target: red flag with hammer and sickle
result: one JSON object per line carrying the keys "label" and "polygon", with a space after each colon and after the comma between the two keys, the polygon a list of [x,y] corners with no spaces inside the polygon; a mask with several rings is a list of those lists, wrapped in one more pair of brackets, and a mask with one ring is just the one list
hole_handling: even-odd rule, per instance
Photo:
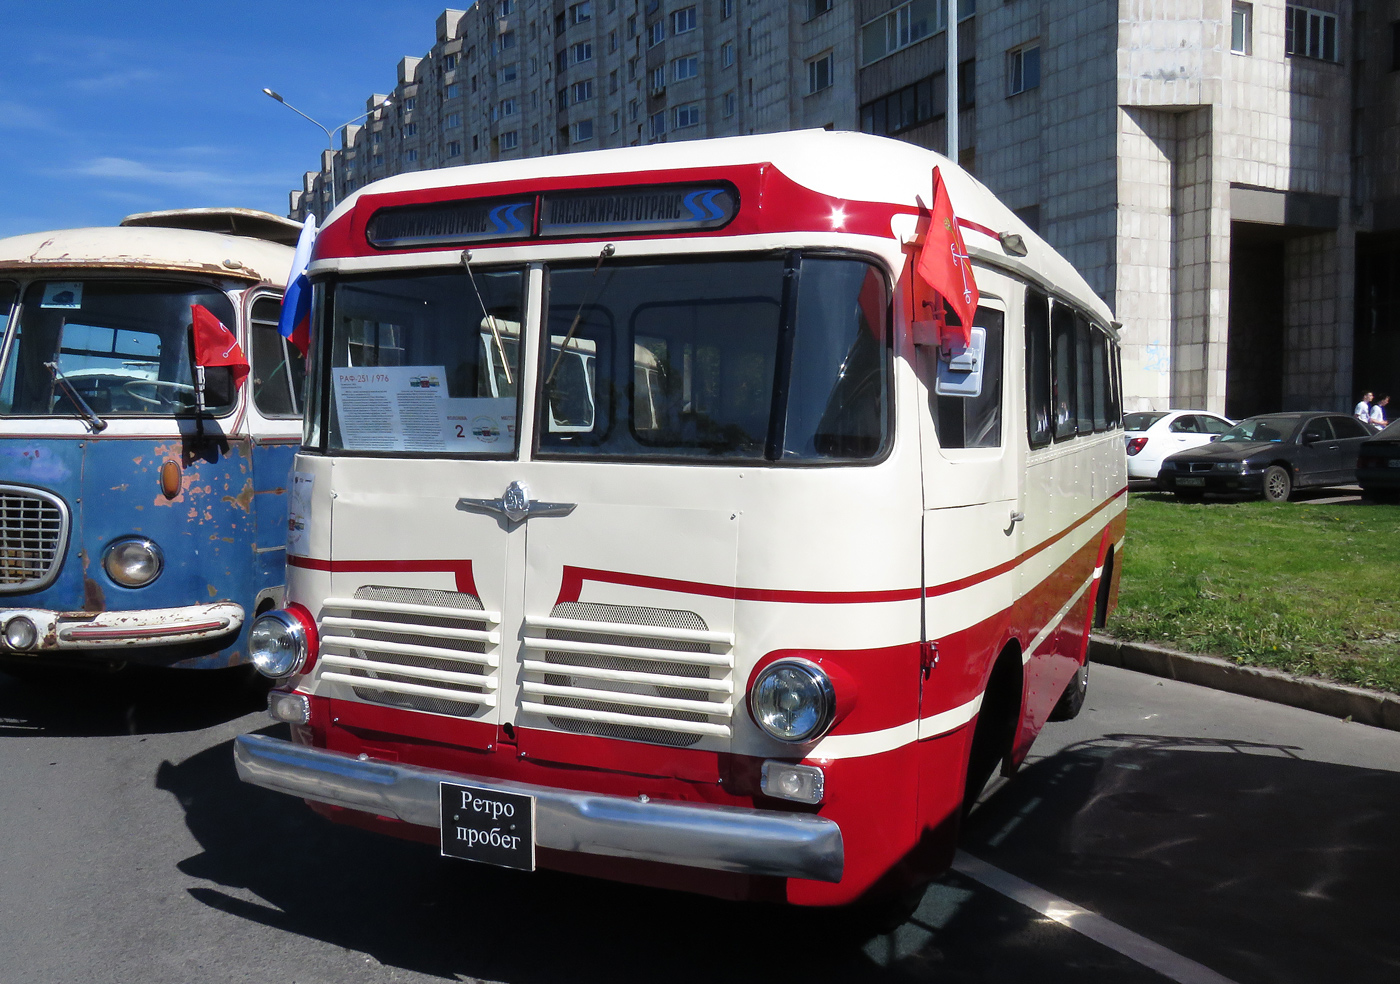
{"label": "red flag with hammer and sickle", "polygon": [[915,270],[918,277],[931,287],[958,316],[965,344],[970,344],[972,320],[980,298],[964,241],[939,171],[936,166],[933,170],[933,200],[930,223]]}

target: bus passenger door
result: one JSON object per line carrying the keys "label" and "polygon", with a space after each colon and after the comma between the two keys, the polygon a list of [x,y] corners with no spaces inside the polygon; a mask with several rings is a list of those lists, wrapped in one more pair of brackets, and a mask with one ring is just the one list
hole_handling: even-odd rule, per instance
{"label": "bus passenger door", "polygon": [[[958,378],[948,373],[951,352],[933,344],[916,345],[916,369],[921,383],[919,412],[924,489],[925,640],[937,646],[938,663],[926,672],[920,698],[920,738],[933,737],[966,723],[974,714],[1006,629],[1013,598],[1014,572],[1011,566],[1019,547],[1019,449],[1011,396],[1006,302],[1012,282],[989,271],[976,271],[982,298],[973,322],[974,352],[979,352],[981,384],[958,387]],[[944,385],[938,384],[940,361],[944,364]]]}

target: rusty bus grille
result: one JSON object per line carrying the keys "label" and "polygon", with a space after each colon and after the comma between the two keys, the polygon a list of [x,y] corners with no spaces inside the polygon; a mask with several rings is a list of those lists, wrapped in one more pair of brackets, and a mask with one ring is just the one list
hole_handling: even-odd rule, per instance
{"label": "rusty bus grille", "polygon": [[485,611],[476,595],[450,591],[372,585],[359,588],[353,598],[328,598],[320,621],[321,651],[317,664],[318,679],[349,688],[362,701],[456,717],[469,717],[496,703],[500,614]]}
{"label": "rusty bus grille", "polygon": [[36,590],[47,586],[57,576],[69,533],[69,512],[63,500],[47,492],[16,486],[0,485],[0,593],[12,593]]}
{"label": "rusty bus grille", "polygon": [[545,716],[553,727],[570,732],[676,746],[691,746],[706,737],[728,738],[733,707],[732,636],[709,631],[701,616],[689,611],[583,603],[561,603],[546,617],[527,617],[521,700],[522,710]]}

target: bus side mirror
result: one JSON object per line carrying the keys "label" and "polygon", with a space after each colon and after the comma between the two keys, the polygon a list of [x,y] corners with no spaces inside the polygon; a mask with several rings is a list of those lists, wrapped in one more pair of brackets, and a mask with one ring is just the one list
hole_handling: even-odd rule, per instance
{"label": "bus side mirror", "polygon": [[233,403],[236,395],[234,385],[232,367],[222,365],[218,366],[196,366],[195,385],[197,392],[197,404],[200,409],[211,406],[227,406]]}
{"label": "bus side mirror", "polygon": [[986,329],[974,326],[971,330],[971,343],[966,345],[961,337],[945,338],[938,352],[937,375],[934,388],[937,395],[971,398],[981,396],[986,344]]}

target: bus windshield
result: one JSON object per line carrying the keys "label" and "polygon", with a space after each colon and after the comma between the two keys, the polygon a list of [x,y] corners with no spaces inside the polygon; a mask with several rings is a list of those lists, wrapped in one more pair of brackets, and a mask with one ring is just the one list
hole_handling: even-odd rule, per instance
{"label": "bus windshield", "polygon": [[[890,435],[888,309],[886,277],[870,263],[846,257],[768,255],[710,260],[560,264],[547,268],[546,324],[550,342],[540,346],[537,446],[540,456],[710,459],[795,462],[869,459],[882,454]],[[333,451],[396,451],[498,456],[515,454],[520,375],[524,270],[473,270],[343,279],[330,289],[329,449]]]}
{"label": "bus windshield", "polygon": [[[232,331],[237,323],[230,298],[216,288],[184,284],[105,280],[41,281],[27,286],[0,384],[0,413],[17,416],[73,415],[82,412],[58,382],[50,365],[93,411],[101,415],[143,415],[193,412],[196,404],[189,347],[192,304],[204,306]],[[229,410],[227,405],[206,407],[215,414]]]}

